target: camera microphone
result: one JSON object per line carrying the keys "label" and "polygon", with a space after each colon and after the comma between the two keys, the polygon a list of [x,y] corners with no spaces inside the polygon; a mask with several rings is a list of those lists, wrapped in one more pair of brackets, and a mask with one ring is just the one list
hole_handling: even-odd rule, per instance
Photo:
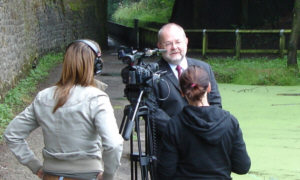
{"label": "camera microphone", "polygon": [[156,48],[152,50],[150,49],[145,49],[145,56],[151,56],[158,53],[166,52],[168,50],[164,49],[160,49]]}

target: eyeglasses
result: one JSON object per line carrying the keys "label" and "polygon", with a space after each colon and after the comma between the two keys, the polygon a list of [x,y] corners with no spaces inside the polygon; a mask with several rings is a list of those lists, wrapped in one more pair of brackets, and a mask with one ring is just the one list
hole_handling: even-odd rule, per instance
{"label": "eyeglasses", "polygon": [[170,42],[172,41],[167,41],[162,43],[166,48],[170,48],[172,45],[181,46],[184,42],[181,40],[176,40],[174,41]]}

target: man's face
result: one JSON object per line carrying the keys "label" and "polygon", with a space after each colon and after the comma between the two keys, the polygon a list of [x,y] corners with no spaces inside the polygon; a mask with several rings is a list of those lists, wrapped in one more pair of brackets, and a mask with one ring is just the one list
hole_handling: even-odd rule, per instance
{"label": "man's face", "polygon": [[185,56],[187,51],[187,48],[188,40],[185,35],[185,34],[182,30],[177,27],[173,26],[169,27],[167,27],[162,31],[160,40],[157,45],[158,45],[158,48],[167,50],[166,52],[162,53],[163,58],[168,62],[172,64],[179,64]]}

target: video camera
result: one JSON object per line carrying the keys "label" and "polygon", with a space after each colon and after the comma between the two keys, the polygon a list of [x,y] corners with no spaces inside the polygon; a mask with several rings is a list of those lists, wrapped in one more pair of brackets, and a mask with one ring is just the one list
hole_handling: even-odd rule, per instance
{"label": "video camera", "polygon": [[123,83],[127,85],[124,91],[126,96],[130,102],[135,102],[137,98],[138,92],[142,90],[147,93],[153,85],[153,82],[159,78],[161,73],[162,72],[158,71],[159,67],[157,63],[147,63],[143,62],[143,58],[148,58],[153,56],[157,56],[161,52],[166,51],[162,49],[151,49],[147,48],[142,51],[133,50],[133,48],[127,48],[122,46],[118,50],[118,59],[123,61],[123,63],[129,65],[122,69],[121,74]]}
{"label": "video camera", "polygon": [[[151,115],[151,110],[154,107],[148,107],[145,100],[150,97],[151,97],[152,87],[164,72],[158,71],[159,67],[157,63],[144,63],[142,59],[157,55],[161,52],[167,51],[166,50],[156,49],[145,49],[142,51],[133,50],[133,48],[120,47],[118,50],[118,59],[122,60],[127,66],[121,70],[122,82],[127,85],[124,90],[125,95],[131,104],[124,107],[124,113],[120,129],[120,133],[125,140],[131,140],[130,146],[131,174],[131,179],[137,176],[138,169],[137,162],[139,162],[141,175],[142,180],[150,179],[155,179],[156,175],[156,124]],[[142,147],[140,125],[140,120],[144,120],[145,129],[144,134],[145,139],[144,141],[145,147]],[[137,143],[133,143],[133,135],[132,137],[133,126],[136,133]],[[133,151],[136,144],[138,150],[135,154]]]}

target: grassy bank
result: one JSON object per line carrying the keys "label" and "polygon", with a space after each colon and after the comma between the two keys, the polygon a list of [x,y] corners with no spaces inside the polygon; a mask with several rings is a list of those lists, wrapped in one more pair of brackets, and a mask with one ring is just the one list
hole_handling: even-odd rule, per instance
{"label": "grassy bank", "polygon": [[[206,61],[211,65],[216,77],[217,81],[220,83],[238,84],[245,85],[270,85],[287,86],[300,85],[300,73],[296,72],[292,69],[288,69],[286,66],[287,58],[282,58],[270,59],[265,57],[251,58],[246,58],[239,60],[237,60],[231,57],[226,58],[210,58]],[[300,62],[298,59],[298,65]]]}
{"label": "grassy bank", "polygon": [[62,53],[51,53],[41,58],[36,68],[31,70],[26,78],[20,80],[18,84],[12,89],[8,92],[4,98],[3,102],[0,103],[0,143],[2,140],[2,136],[3,132],[8,124],[16,114],[22,111],[32,100],[37,90],[37,84],[48,76],[48,71],[54,67],[58,63],[62,62]]}

